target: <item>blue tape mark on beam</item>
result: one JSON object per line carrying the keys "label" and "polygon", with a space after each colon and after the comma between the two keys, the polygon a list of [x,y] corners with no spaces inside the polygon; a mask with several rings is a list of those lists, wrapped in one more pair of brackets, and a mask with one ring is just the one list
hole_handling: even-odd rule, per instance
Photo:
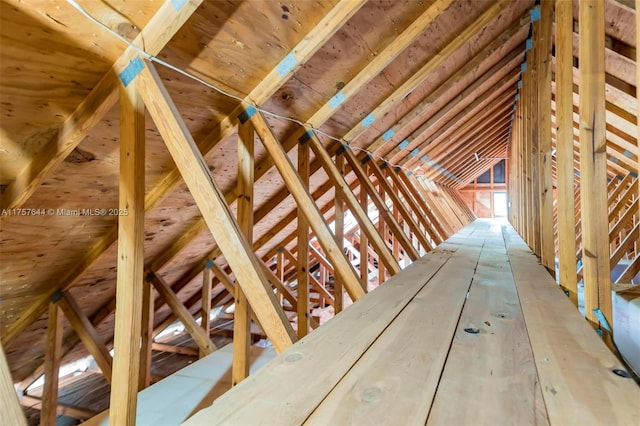
{"label": "blue tape mark on beam", "polygon": [[599,321],[603,327],[603,328],[609,332],[611,332],[611,330],[608,322],[606,318],[599,308],[595,308],[597,309],[593,309],[593,313],[597,316]]}
{"label": "blue tape mark on beam", "polygon": [[362,124],[364,128],[368,128],[375,120],[375,116],[373,114],[369,114],[362,120]]}
{"label": "blue tape mark on beam", "polygon": [[620,161],[616,158],[611,156],[610,155],[608,159],[615,164],[616,164]]}
{"label": "blue tape mark on beam", "polygon": [[214,264],[213,260],[208,260],[205,266],[206,269],[210,269],[212,268]]}
{"label": "blue tape mark on beam", "polygon": [[410,154],[411,154],[412,157],[414,157],[418,155],[419,155],[419,150],[417,149],[413,149],[415,150],[412,150]]}
{"label": "blue tape mark on beam", "polygon": [[522,88],[523,85],[522,80],[519,80],[517,84],[517,88],[519,89],[523,89]]}
{"label": "blue tape mark on beam", "polygon": [[387,141],[393,137],[395,133],[393,129],[390,129],[386,131],[382,136],[385,141]]}
{"label": "blue tape mark on beam", "polygon": [[436,163],[432,160],[428,160],[427,163],[428,166],[430,167],[434,165]]}
{"label": "blue tape mark on beam", "polygon": [[403,140],[398,146],[398,148],[403,149],[407,148],[409,146],[409,142],[407,140]]}
{"label": "blue tape mark on beam", "polygon": [[126,88],[143,69],[144,65],[140,57],[136,56],[135,58],[130,61],[130,62],[119,75],[119,77]]}
{"label": "blue tape mark on beam", "polygon": [[516,94],[515,99],[517,102],[520,98],[520,94]]}
{"label": "blue tape mark on beam", "polygon": [[638,174],[634,172],[630,172],[630,175],[634,178],[638,178]]}
{"label": "blue tape mark on beam", "polygon": [[250,106],[245,109],[238,117],[239,121],[243,124],[247,122],[257,111],[255,107],[250,105]]}
{"label": "blue tape mark on beam", "polygon": [[171,0],[171,3],[176,11],[180,11],[182,8],[187,2],[187,0]]}
{"label": "blue tape mark on beam", "polygon": [[533,46],[533,40],[531,39],[527,39],[526,42],[526,50],[531,50]]}
{"label": "blue tape mark on beam", "polygon": [[628,158],[633,158],[633,154],[630,152],[626,150],[623,153],[624,156]]}
{"label": "blue tape mark on beam", "polygon": [[526,63],[522,63],[521,66],[521,72],[526,72],[527,68],[527,64]]}
{"label": "blue tape mark on beam", "polygon": [[284,77],[290,73],[298,64],[298,62],[292,51],[278,64],[276,68],[280,76]]}
{"label": "blue tape mark on beam", "polygon": [[576,177],[580,177],[580,171],[576,170],[574,173]]}
{"label": "blue tape mark on beam", "polygon": [[537,6],[530,11],[530,16],[531,22],[535,22],[539,20],[540,20],[541,14],[540,6]]}
{"label": "blue tape mark on beam", "polygon": [[411,176],[412,174],[412,172],[411,171],[407,171],[406,174],[406,176]]}
{"label": "blue tape mark on beam", "polygon": [[329,104],[331,108],[335,109],[343,103],[346,99],[345,95],[341,92],[338,92],[336,95],[329,100]]}
{"label": "blue tape mark on beam", "polygon": [[425,164],[428,160],[429,162],[429,157],[427,155],[423,155],[420,159],[420,161],[424,162]]}

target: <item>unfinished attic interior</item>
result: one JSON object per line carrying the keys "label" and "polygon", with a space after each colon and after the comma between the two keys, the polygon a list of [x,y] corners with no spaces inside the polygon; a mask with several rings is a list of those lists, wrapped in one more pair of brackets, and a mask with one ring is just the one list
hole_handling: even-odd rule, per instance
{"label": "unfinished attic interior", "polygon": [[633,0],[408,0],[0,0],[0,180],[2,212],[0,219],[0,418],[5,425],[211,425],[303,424],[432,425],[637,425],[640,414],[640,246],[638,113],[636,52],[638,19]]}

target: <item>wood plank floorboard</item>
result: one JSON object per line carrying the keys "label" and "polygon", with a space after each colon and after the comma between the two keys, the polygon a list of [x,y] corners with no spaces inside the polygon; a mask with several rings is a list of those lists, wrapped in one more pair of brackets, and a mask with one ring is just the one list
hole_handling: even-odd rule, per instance
{"label": "wood plank floorboard", "polygon": [[487,236],[462,314],[453,341],[428,420],[427,425],[493,425],[504,424],[510,419],[517,419],[517,425],[547,425],[548,421],[529,341],[500,227],[493,226]]}
{"label": "wood plank floorboard", "polygon": [[503,233],[525,320],[549,418],[552,425],[640,425],[640,389],[632,379],[619,377],[611,372],[614,368],[625,369],[615,356],[611,353],[588,323],[579,315],[570,301],[547,273],[520,237],[511,226],[503,226]]}
{"label": "wood plank floorboard", "polygon": [[[315,411],[305,424],[322,426],[344,424],[356,425],[393,424],[400,418],[408,424],[424,424],[428,413],[449,348],[451,338],[459,319],[484,241],[483,232],[476,232],[467,239],[464,244],[424,287],[364,354]],[[385,403],[392,400],[393,404]]]}
{"label": "wood plank floorboard", "polygon": [[640,388],[631,380],[618,377],[610,371],[621,366],[597,335],[580,315],[510,225],[488,220],[477,220],[454,235],[436,249],[414,263],[271,361],[267,365],[188,420],[185,425],[229,424],[234,425],[434,425],[438,426],[517,425],[637,425],[640,418]]}

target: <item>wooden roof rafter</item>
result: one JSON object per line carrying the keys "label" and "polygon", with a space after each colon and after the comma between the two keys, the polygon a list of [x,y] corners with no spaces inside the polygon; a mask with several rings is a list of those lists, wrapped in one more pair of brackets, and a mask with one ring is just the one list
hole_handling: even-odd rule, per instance
{"label": "wooden roof rafter", "polygon": [[[283,75],[276,67],[269,74],[247,97],[248,102],[263,102],[276,92],[279,87],[291,76],[293,72],[314,54],[330,36],[334,34],[365,2],[365,0],[351,1],[343,1],[339,2],[293,50],[299,63]],[[73,286],[79,279],[100,257],[103,253],[117,241],[117,231],[114,227],[111,232],[105,235],[89,251],[85,259],[62,279],[62,288],[67,289]],[[3,333],[2,341],[5,345],[32,323],[43,313],[46,302],[56,289],[52,288],[47,295],[30,307],[20,320],[15,322]],[[156,187],[149,190],[145,197],[145,211],[149,211],[173,188],[182,180],[180,174],[176,168],[168,172]],[[202,152],[207,152],[221,139],[233,130],[237,115],[241,112],[243,107],[239,107],[222,121],[218,127],[197,145]],[[158,15],[157,22],[168,21],[175,33],[179,28],[179,23],[184,23],[190,14],[195,11],[197,1],[193,0],[188,8],[182,8],[178,20],[174,15],[175,10],[170,1],[165,2],[164,15]],[[55,164],[60,164],[68,154],[67,150],[59,152],[59,157],[47,167],[47,174],[53,169]],[[165,30],[164,25],[155,24],[150,30],[156,31],[158,25],[162,30],[165,43],[169,41],[173,33]],[[204,222],[200,221],[188,234],[195,236],[204,230]],[[114,73],[109,73],[103,78],[116,89],[117,80]],[[257,171],[270,169],[270,163],[257,165]],[[127,58],[131,58],[132,52],[126,50]],[[127,64],[121,58],[117,64]],[[157,51],[148,51],[152,54],[158,54],[160,47]],[[190,239],[181,239],[185,245]],[[81,140],[72,141],[76,146]],[[150,42],[147,36],[144,41]],[[95,125],[96,119],[90,123]],[[109,100],[112,104],[115,99]]]}
{"label": "wooden roof rafter", "polygon": [[[129,45],[91,92],[58,129],[55,136],[32,158],[30,162],[2,194],[2,208],[20,208],[38,188],[41,183],[49,176],[80,143],[92,128],[99,122],[118,99],[118,73],[139,53]],[[132,42],[136,46],[143,46],[149,55],[157,55],[197,9],[203,0],[188,0],[178,9],[168,1],[162,5],[142,31]]]}

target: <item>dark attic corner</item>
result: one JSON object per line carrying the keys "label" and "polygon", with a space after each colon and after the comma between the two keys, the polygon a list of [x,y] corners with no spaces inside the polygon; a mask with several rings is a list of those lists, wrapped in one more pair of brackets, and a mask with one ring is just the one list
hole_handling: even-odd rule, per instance
{"label": "dark attic corner", "polygon": [[638,112],[636,52],[638,19],[634,0],[107,0],[0,0],[0,422],[4,425],[384,425],[636,425],[640,416],[640,247]]}

